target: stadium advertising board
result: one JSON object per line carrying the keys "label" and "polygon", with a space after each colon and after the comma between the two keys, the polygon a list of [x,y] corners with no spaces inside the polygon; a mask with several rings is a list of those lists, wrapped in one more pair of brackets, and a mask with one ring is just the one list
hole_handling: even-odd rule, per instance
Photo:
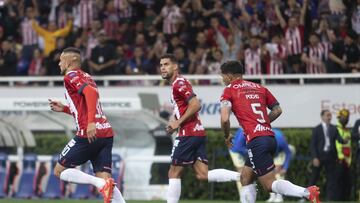
{"label": "stadium advertising board", "polygon": [[[0,111],[50,111],[49,105],[48,98],[2,98],[0,101]],[[103,98],[101,104],[105,111],[108,110],[140,110],[141,108],[140,100],[137,98]],[[65,104],[67,102],[60,98],[55,98],[51,99],[61,101]]]}
{"label": "stadium advertising board", "polygon": [[[283,115],[272,124],[276,127],[312,127],[316,125],[320,122],[320,111],[323,109],[329,109],[333,114],[333,118],[332,123],[336,123],[336,112],[342,108],[348,108],[351,114],[349,123],[350,127],[354,124],[355,120],[360,118],[360,88],[356,85],[272,85],[268,87],[278,100],[283,110]],[[170,97],[170,86],[164,87],[112,87],[100,88],[100,92],[104,107],[104,111],[106,111],[105,101],[109,98],[115,99],[118,102],[127,101],[131,101],[131,106],[140,108],[141,103],[143,107],[145,101],[140,101],[139,94],[144,93],[157,95],[159,103],[161,109],[171,110]],[[219,128],[220,118],[219,111],[220,109],[219,98],[223,90],[223,86],[195,86],[194,90],[201,102],[202,108],[200,112],[200,116],[205,127],[210,128]],[[27,88],[17,89],[16,93],[8,89],[0,89],[3,93],[0,105],[0,110],[6,110],[14,105],[4,105],[4,98],[9,97],[14,98],[18,97],[25,98],[31,98],[37,101],[47,95],[48,97],[43,99],[39,109],[46,108],[47,98],[53,98],[58,97],[63,94],[63,88]],[[232,115],[232,127],[237,127],[237,122]],[[122,103],[118,107],[121,111],[127,106]]]}

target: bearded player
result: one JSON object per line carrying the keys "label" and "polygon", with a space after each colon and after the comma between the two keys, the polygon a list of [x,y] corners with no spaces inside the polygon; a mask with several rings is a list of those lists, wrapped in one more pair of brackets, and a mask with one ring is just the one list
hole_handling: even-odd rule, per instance
{"label": "bearded player", "polygon": [[[75,121],[77,130],[76,135],[65,147],[61,153],[58,162],[55,167],[54,174],[63,181],[80,184],[90,184],[96,187],[102,194],[104,199],[104,203],[125,203],[121,193],[115,185],[114,181],[111,177],[112,153],[113,139],[114,133],[111,126],[102,110],[99,99],[99,95],[96,84],[89,74],[81,70],[81,63],[80,50],[75,48],[70,47],[63,50],[61,55],[59,64],[61,73],[64,77],[65,97],[68,104],[65,105],[60,102],[49,99],[49,103],[52,111],[66,113],[72,116]],[[95,177],[73,168],[87,162],[89,159],[92,164]]]}
{"label": "bearded player", "polygon": [[177,136],[174,142],[171,157],[171,165],[168,173],[169,181],[169,187],[167,193],[167,203],[176,203],[179,201],[181,192],[181,177],[184,167],[188,166],[193,168],[196,174],[196,179],[212,182],[219,182],[238,181],[240,176],[239,172],[236,172],[224,169],[215,169],[208,172],[208,162],[206,154],[206,137],[205,130],[200,120],[198,113],[201,107],[200,103],[192,89],[190,82],[180,75],[178,63],[173,54],[166,54],[160,58],[160,69],[162,78],[168,81],[171,85],[171,102],[173,106],[174,119],[168,123],[167,130],[170,134],[177,130]]}

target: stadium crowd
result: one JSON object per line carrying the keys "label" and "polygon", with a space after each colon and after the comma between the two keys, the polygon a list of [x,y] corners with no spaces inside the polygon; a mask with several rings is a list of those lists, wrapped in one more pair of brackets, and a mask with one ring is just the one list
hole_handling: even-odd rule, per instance
{"label": "stadium crowd", "polygon": [[246,74],[321,73],[347,73],[360,71],[359,41],[360,27],[360,0],[205,0],[58,0],[0,0],[0,40],[1,44],[0,63],[0,76],[30,75],[35,76],[60,74],[58,66],[60,53],[64,47],[73,46],[81,49],[83,57],[83,69],[94,75],[140,75],[157,73],[159,57],[165,53],[174,53],[178,60],[183,74],[220,74],[220,64],[226,60],[233,59],[243,61],[246,66]]}

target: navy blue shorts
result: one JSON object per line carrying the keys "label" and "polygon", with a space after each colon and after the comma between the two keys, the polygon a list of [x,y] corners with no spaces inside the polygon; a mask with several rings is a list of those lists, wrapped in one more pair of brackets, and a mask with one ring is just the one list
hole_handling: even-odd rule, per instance
{"label": "navy blue shorts", "polygon": [[112,155],[113,137],[105,138],[97,138],[93,143],[89,143],[87,138],[84,138],[76,136],[71,140],[70,140],[61,153],[58,162],[63,166],[67,168],[73,168],[83,164],[90,160],[92,164],[94,173],[99,172],[107,172],[111,173]]}
{"label": "navy blue shorts", "polygon": [[194,164],[194,162],[198,160],[206,164],[208,163],[207,157],[206,154],[206,136],[180,136],[182,137],[177,137],[174,142],[174,143],[171,156],[172,161],[172,165],[179,166],[186,166]]}
{"label": "navy blue shorts", "polygon": [[260,136],[255,138],[248,143],[247,144],[248,153],[248,157],[245,163],[246,166],[251,167],[257,176],[262,176],[273,170],[275,167],[273,160],[273,157],[276,151],[277,145],[275,138],[272,136]]}

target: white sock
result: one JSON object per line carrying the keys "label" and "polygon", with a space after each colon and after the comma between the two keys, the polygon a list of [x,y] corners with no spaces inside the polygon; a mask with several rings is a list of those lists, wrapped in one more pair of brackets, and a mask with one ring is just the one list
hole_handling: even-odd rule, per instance
{"label": "white sock", "polygon": [[224,169],[215,169],[208,171],[208,182],[224,182],[235,181],[239,181],[240,179],[240,173],[237,172]]}
{"label": "white sock", "polygon": [[76,169],[72,168],[69,168],[60,173],[60,179],[67,182],[68,182],[80,184],[89,184],[93,185],[99,189],[103,187],[105,184],[105,180],[101,178],[96,177],[88,174]]}
{"label": "white sock", "polygon": [[123,197],[119,189],[115,186],[113,192],[113,198],[112,203],[126,203],[126,202]]}
{"label": "white sock", "polygon": [[241,203],[255,203],[256,201],[256,197],[257,193],[256,188],[256,183],[255,185],[254,183],[249,185],[243,186],[242,187],[240,194],[240,199]]}
{"label": "white sock", "polygon": [[181,179],[169,179],[169,185],[167,193],[167,203],[178,203],[180,198],[181,192]]}
{"label": "white sock", "polygon": [[286,180],[275,180],[272,184],[272,191],[286,196],[301,197],[308,197],[308,192],[306,189],[306,188],[295,185],[292,183]]}

